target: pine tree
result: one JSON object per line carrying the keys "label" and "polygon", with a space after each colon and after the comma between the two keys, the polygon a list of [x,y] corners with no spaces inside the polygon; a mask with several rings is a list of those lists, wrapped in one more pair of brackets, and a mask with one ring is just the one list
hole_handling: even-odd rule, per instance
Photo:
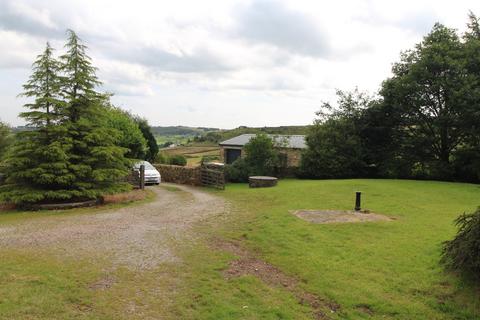
{"label": "pine tree", "polygon": [[59,76],[59,63],[53,56],[53,50],[47,42],[46,48],[33,64],[33,73],[24,87],[23,97],[34,98],[34,102],[24,105],[30,110],[19,115],[26,120],[30,130],[18,134],[16,141],[8,153],[4,162],[4,171],[6,175],[6,184],[0,188],[0,199],[17,203],[23,203],[45,201],[54,201],[69,198],[68,187],[73,180],[74,176],[70,174],[68,167],[68,155],[70,144],[65,129],[59,126],[65,105],[60,99],[59,89],[61,80]]}
{"label": "pine tree", "polygon": [[128,189],[128,185],[121,182],[123,177],[127,175],[130,163],[124,156],[127,150],[116,145],[119,137],[119,132],[107,126],[105,114],[109,96],[100,93],[95,90],[100,83],[96,75],[96,68],[92,66],[91,59],[86,53],[87,48],[72,30],[68,30],[68,40],[66,45],[67,53],[61,57],[63,75],[61,91],[66,102],[65,117],[62,126],[66,128],[72,143],[72,147],[70,151],[70,164],[69,168],[75,177],[71,186],[74,197],[91,199],[106,193],[112,193]]}

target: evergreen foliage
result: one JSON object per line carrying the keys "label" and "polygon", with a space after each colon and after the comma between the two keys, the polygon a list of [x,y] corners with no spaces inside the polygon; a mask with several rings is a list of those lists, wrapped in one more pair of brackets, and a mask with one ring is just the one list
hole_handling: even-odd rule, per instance
{"label": "evergreen foliage", "polygon": [[68,198],[68,189],[74,178],[68,167],[68,153],[71,146],[71,142],[67,135],[67,130],[59,125],[62,120],[66,105],[61,99],[60,90],[61,79],[59,75],[60,64],[53,56],[53,50],[47,42],[46,48],[33,64],[33,72],[30,78],[24,86],[23,96],[34,99],[33,102],[25,105],[28,111],[21,113],[20,117],[24,118],[31,129],[17,133],[15,142],[7,154],[3,164],[6,176],[5,185],[0,188],[0,199],[17,203],[42,201],[46,199],[63,199]]}
{"label": "evergreen foliage", "polygon": [[27,121],[29,130],[18,133],[15,144],[10,149],[4,162],[6,177],[6,184],[0,188],[0,200],[23,204],[39,202],[52,202],[93,199],[105,193],[127,190],[129,186],[121,180],[129,171],[130,162],[123,156],[128,150],[117,145],[121,137],[118,131],[108,126],[107,108],[108,104],[108,95],[98,93],[95,89],[100,83],[95,74],[95,69],[86,53],[86,47],[72,30],[68,30],[67,54],[61,56],[58,62],[52,55],[53,50],[48,44],[43,54],[38,57],[33,66],[33,72],[29,80],[24,86],[24,96],[35,99],[24,106],[29,110],[19,115]]}
{"label": "evergreen foliage", "polygon": [[0,122],[0,158],[1,160],[3,156],[8,147],[11,143],[12,139],[12,136],[10,128],[6,123]]}
{"label": "evergreen foliage", "polygon": [[136,117],[135,119],[140,129],[147,144],[147,148],[145,156],[145,160],[149,161],[150,162],[154,162],[159,151],[159,148],[155,137],[152,132],[152,129],[148,123],[147,120],[139,117]]}
{"label": "evergreen foliage", "polygon": [[448,269],[458,272],[480,282],[480,207],[473,214],[463,214],[456,219],[455,223],[458,227],[458,232],[453,240],[445,242],[443,246],[442,261]]}

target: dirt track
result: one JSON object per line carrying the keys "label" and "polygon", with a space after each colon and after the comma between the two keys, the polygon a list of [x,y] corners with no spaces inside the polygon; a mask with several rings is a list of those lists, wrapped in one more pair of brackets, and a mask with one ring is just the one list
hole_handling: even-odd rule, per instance
{"label": "dirt track", "polygon": [[224,200],[200,189],[183,186],[165,185],[169,188],[159,187],[150,187],[156,194],[156,198],[152,203],[101,212],[96,214],[83,214],[51,216],[26,220],[6,226],[0,226],[0,248],[34,248],[52,250],[62,255],[75,256],[96,256],[111,259],[114,265],[123,265],[133,269],[144,269],[152,268],[163,262],[174,262],[177,258],[174,253],[173,248],[178,241],[195,238],[190,229],[194,224],[210,216],[224,213],[227,209]]}

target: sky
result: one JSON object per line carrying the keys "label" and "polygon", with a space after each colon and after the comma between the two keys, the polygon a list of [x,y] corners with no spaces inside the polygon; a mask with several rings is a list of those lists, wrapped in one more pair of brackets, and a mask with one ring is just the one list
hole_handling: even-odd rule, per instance
{"label": "sky", "polygon": [[151,125],[179,125],[230,128],[242,126],[310,125],[323,101],[335,102],[335,89],[348,90],[358,89],[375,95],[384,79],[390,76],[391,64],[398,61],[401,51],[412,48],[439,22],[464,32],[469,9],[480,15],[480,1],[459,0],[455,1],[423,0],[410,1],[362,0],[311,1],[303,0],[182,0],[168,1],[140,0],[132,1],[110,0],[0,0],[0,120],[15,126],[25,124],[18,116],[27,100],[18,97],[31,72],[31,64],[49,41],[59,55],[64,53],[65,29],[73,29],[88,47],[93,63],[98,69],[97,75],[103,83],[101,90],[115,93],[111,101],[116,105],[148,119]]}

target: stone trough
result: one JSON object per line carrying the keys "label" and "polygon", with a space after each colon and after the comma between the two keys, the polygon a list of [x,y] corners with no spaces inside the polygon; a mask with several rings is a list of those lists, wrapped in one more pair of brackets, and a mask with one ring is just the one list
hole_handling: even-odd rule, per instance
{"label": "stone trough", "polygon": [[278,180],[276,177],[264,176],[253,176],[249,177],[249,187],[252,188],[256,188],[273,187],[277,185]]}

